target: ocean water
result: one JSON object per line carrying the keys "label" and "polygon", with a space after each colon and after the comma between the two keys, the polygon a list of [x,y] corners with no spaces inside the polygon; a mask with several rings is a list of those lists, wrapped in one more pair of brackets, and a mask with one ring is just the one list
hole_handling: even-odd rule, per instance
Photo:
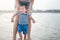
{"label": "ocean water", "polygon": [[[32,23],[31,34],[31,36],[32,40],[60,40],[60,13],[33,13],[32,16],[35,20],[35,23]],[[13,27],[13,23],[11,23],[11,17],[13,13],[0,13],[0,40],[12,40]],[[17,40],[19,36],[17,34]]]}
{"label": "ocean water", "polygon": [[34,36],[34,40],[60,40],[60,13],[37,13],[33,14],[34,19],[35,17],[36,23],[32,25],[32,35]]}

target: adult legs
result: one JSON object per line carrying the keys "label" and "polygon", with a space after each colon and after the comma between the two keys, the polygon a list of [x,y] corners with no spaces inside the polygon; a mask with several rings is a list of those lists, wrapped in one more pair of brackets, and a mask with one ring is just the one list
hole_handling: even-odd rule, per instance
{"label": "adult legs", "polygon": [[[14,24],[13,27],[14,25],[13,30],[13,40],[16,40],[17,29],[18,21],[18,16],[15,16]],[[16,13],[16,12],[15,11],[15,13]]]}
{"label": "adult legs", "polygon": [[[28,40],[31,40],[31,36],[30,38],[31,32],[31,19],[29,19],[29,23],[28,30]],[[30,9],[28,10],[30,14],[31,17],[32,14]]]}

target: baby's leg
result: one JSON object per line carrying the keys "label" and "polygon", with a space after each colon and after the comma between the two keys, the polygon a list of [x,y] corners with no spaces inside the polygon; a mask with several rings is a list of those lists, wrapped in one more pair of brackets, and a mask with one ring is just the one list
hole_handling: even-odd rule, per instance
{"label": "baby's leg", "polygon": [[20,31],[19,36],[20,36],[19,40],[22,40],[22,33]]}
{"label": "baby's leg", "polygon": [[26,40],[26,35],[24,35],[24,40]]}
{"label": "baby's leg", "polygon": [[28,24],[24,25],[23,24],[23,28],[24,40],[26,40],[26,38],[28,31]]}
{"label": "baby's leg", "polygon": [[22,40],[22,36],[23,26],[19,24],[18,25],[18,32],[20,37],[19,40]]}

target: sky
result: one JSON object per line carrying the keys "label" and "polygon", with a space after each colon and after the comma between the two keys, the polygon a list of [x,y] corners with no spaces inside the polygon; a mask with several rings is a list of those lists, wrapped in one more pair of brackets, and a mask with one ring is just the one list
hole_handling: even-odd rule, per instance
{"label": "sky", "polygon": [[[37,9],[41,10],[54,9],[60,9],[60,0],[35,0],[34,2],[33,9],[37,10]],[[14,9],[15,5],[15,0],[0,0],[0,10],[14,10],[15,8]]]}
{"label": "sky", "polygon": [[47,9],[60,9],[60,0],[35,0],[33,8],[36,9],[46,10]]}

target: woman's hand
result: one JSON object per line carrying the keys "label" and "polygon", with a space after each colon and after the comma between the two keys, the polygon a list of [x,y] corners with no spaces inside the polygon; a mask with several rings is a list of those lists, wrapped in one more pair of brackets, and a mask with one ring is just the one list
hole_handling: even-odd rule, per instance
{"label": "woman's hand", "polygon": [[35,0],[31,0],[30,7],[32,8],[34,1]]}

